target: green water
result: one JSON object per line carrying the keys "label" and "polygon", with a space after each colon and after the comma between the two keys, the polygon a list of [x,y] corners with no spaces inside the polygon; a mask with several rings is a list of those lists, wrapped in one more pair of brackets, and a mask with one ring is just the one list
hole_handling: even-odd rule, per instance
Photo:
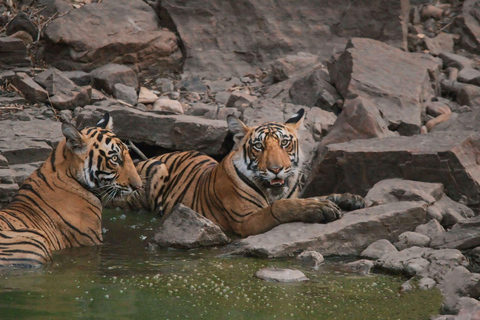
{"label": "green water", "polygon": [[[43,269],[0,273],[0,319],[142,319],[378,319],[426,319],[438,313],[441,305],[441,296],[437,290],[399,293],[400,286],[405,278],[382,275],[362,276],[340,271],[342,261],[328,261],[317,271],[302,267],[294,260],[265,260],[249,258],[222,258],[216,257],[220,250],[213,248],[189,251],[171,250],[148,251],[147,246],[148,238],[156,221],[149,216],[110,210],[104,213],[105,243],[102,247],[76,249],[56,254],[53,263]],[[254,277],[255,271],[267,267],[292,267],[302,270],[311,281],[286,284],[267,282]]]}

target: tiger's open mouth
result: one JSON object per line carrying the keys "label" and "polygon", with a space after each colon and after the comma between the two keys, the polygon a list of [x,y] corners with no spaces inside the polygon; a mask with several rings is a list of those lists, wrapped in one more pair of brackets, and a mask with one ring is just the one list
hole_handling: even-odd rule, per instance
{"label": "tiger's open mouth", "polygon": [[267,181],[267,187],[283,187],[285,184],[285,180],[284,180],[280,178],[276,178],[269,181]]}

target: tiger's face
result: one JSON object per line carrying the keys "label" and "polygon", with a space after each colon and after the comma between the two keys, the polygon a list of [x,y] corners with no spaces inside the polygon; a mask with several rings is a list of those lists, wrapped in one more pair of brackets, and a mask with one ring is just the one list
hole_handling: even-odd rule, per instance
{"label": "tiger's face", "polygon": [[[256,127],[248,127],[238,119],[232,116],[227,119],[230,131],[234,134],[234,139],[236,143],[236,151],[239,155],[234,160],[236,168],[250,180],[266,189],[288,189],[296,182],[300,166],[301,156],[297,135],[297,129],[301,126],[304,116],[304,112],[302,108],[298,113],[293,116],[285,123],[269,122]],[[270,190],[271,193],[276,191]]]}
{"label": "tiger's face", "polygon": [[136,170],[127,148],[125,144],[111,131],[113,126],[112,119],[108,113],[97,123],[97,127],[84,128],[80,133],[71,125],[63,124],[62,130],[66,138],[67,147],[71,150],[78,166],[77,171],[77,180],[94,193],[105,203],[107,203],[114,198],[128,195],[142,187],[142,182]]}

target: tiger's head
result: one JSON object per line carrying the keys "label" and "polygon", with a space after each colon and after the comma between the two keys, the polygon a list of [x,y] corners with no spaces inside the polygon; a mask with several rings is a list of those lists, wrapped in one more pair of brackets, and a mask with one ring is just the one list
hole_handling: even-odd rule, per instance
{"label": "tiger's head", "polygon": [[304,109],[300,109],[299,111],[284,123],[270,122],[265,123],[256,127],[248,127],[240,120],[234,116],[229,116],[227,119],[229,129],[234,136],[235,143],[233,160],[236,170],[258,186],[277,197],[283,197],[286,192],[293,188],[297,181],[302,158],[298,143],[297,130],[302,126],[304,117]]}
{"label": "tiger's head", "polygon": [[113,126],[113,119],[107,112],[102,119],[97,123],[96,127],[88,127],[79,132],[73,125],[66,123],[62,124],[62,132],[66,139],[65,144],[69,154],[65,156],[69,162],[74,164],[69,167],[72,175],[78,181],[86,188],[96,194],[105,204],[117,197],[121,197],[132,193],[142,187],[142,182],[136,170],[127,148],[125,144],[112,132]]}

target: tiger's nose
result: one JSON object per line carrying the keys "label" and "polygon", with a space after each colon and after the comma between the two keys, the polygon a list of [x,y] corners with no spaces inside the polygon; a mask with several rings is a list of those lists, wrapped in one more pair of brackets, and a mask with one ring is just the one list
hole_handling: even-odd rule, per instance
{"label": "tiger's nose", "polygon": [[275,174],[278,174],[283,168],[283,167],[278,166],[276,167],[270,167],[267,169]]}

